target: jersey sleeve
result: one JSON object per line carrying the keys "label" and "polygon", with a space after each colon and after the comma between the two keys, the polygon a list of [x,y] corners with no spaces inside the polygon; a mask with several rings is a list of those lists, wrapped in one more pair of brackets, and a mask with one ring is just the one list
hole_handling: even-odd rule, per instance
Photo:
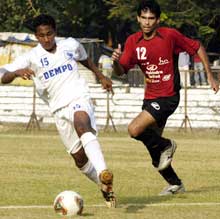
{"label": "jersey sleeve", "polygon": [[72,55],[74,55],[74,59],[77,61],[82,61],[87,59],[88,57],[87,53],[83,45],[78,41],[73,38],[68,38],[69,43],[70,42],[73,49],[74,54]]}
{"label": "jersey sleeve", "polygon": [[26,53],[22,55],[17,57],[14,61],[8,64],[6,64],[0,67],[0,72],[3,73],[9,71],[9,72],[13,72],[19,69],[25,68],[29,66],[30,62],[29,63],[29,58],[27,58],[31,55],[28,53]]}
{"label": "jersey sleeve", "polygon": [[174,49],[176,54],[186,51],[188,54],[192,56],[197,53],[198,50],[200,46],[200,42],[196,40],[189,38],[184,35],[176,30],[173,30],[173,35],[175,39],[175,47]]}
{"label": "jersey sleeve", "polygon": [[87,59],[88,57],[84,47],[80,42],[78,46],[76,53],[77,51],[78,60],[81,61]]}
{"label": "jersey sleeve", "polygon": [[8,64],[6,64],[2,66],[0,66],[0,78],[5,74],[3,73],[9,72],[13,72],[19,69],[25,68],[28,67],[30,62],[29,61],[29,56],[30,56],[29,52],[24,54],[20,56],[19,56],[12,62]]}
{"label": "jersey sleeve", "polygon": [[133,68],[135,65],[136,64],[134,60],[134,56],[133,49],[134,49],[131,37],[127,39],[125,43],[124,49],[121,57],[120,58],[119,62],[122,66],[124,69],[126,74],[129,70],[129,69]]}

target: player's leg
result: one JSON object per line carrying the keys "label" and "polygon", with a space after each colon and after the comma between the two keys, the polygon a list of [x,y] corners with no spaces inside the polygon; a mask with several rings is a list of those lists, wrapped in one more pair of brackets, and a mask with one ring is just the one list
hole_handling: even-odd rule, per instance
{"label": "player's leg", "polygon": [[106,169],[103,169],[98,175],[94,166],[89,159],[88,159],[83,147],[79,150],[79,151],[73,154],[71,154],[73,157],[75,161],[77,167],[90,179],[96,183],[101,185],[101,191],[108,207],[115,207],[116,205],[116,199],[113,190],[113,176],[112,172]]}
{"label": "player's leg", "polygon": [[101,190],[104,198],[105,198],[107,206],[110,207],[115,207],[116,203],[116,200],[113,191],[113,176],[112,172],[108,170],[105,162],[101,147],[98,140],[96,136],[96,129],[94,113],[90,105],[91,104],[85,103],[85,106],[82,102],[82,109],[83,107],[84,111],[78,110],[74,113],[74,126],[77,133],[83,146],[85,153],[87,156],[89,160],[93,165],[97,172],[101,185]]}
{"label": "player's leg", "polygon": [[157,168],[160,170],[164,169],[169,166],[172,160],[173,155],[175,151],[175,148],[171,141],[157,134],[153,129],[149,129],[148,127],[154,124],[155,124],[156,120],[155,119],[148,111],[144,110],[130,123],[128,127],[128,131],[131,137],[132,137],[143,142],[146,146],[150,153],[154,153],[158,155],[159,156],[160,154],[160,159],[159,159]]}
{"label": "player's leg", "polygon": [[[149,143],[148,139],[147,142],[144,137],[142,140],[142,141],[148,150],[150,155],[152,159],[152,164],[158,171],[162,177],[166,180],[169,185],[169,186],[164,189],[160,194],[161,195],[165,195],[174,194],[185,191],[184,187],[181,181],[170,164],[164,169],[162,170],[158,170],[159,162],[160,164],[161,153],[160,148],[156,145],[152,147],[149,147],[148,143]],[[150,135],[152,130],[159,136],[162,134],[162,129],[164,128],[153,128],[151,127],[155,127],[155,124],[154,126],[150,126],[151,131],[146,135]]]}
{"label": "player's leg", "polygon": [[110,207],[115,207],[116,203],[116,200],[113,191],[113,174],[108,170],[107,169],[102,151],[100,145],[96,136],[94,133],[94,129],[91,126],[91,122],[89,117],[87,113],[83,111],[79,111],[74,113],[74,125],[77,132],[79,136],[84,149],[87,156],[95,168],[99,177],[101,184],[101,190],[104,198],[105,198],[107,206]]}
{"label": "player's leg", "polygon": [[91,122],[87,112],[83,111],[78,111],[74,113],[74,126],[77,133],[79,137],[85,151],[85,153],[95,168],[97,172],[98,176],[103,170],[107,169],[103,154],[101,150],[101,147],[97,138],[95,134],[95,130],[91,127]]}
{"label": "player's leg", "polygon": [[[180,185],[182,183],[181,181],[173,169],[171,165],[171,164],[165,169],[160,171],[160,170],[158,171],[162,177],[166,180],[168,184],[173,185]],[[152,165],[157,169],[159,163],[160,157],[160,152],[156,150],[158,149],[152,150],[151,148],[150,150],[148,149],[150,155],[152,159]]]}
{"label": "player's leg", "polygon": [[55,118],[57,129],[68,153],[72,156],[74,160],[76,165],[82,173],[86,175],[89,179],[96,183],[100,182],[99,181],[96,170],[93,165],[87,157],[81,143],[79,138],[71,122],[68,117],[69,111],[68,107],[65,107],[55,113]]}
{"label": "player's leg", "polygon": [[[75,104],[72,104],[69,106],[61,109],[55,113],[55,119],[58,131],[67,151],[74,159],[76,165],[80,170],[83,173],[90,179],[96,183],[101,184],[99,183],[106,179],[106,183],[109,183],[109,177],[113,182],[113,175],[109,170],[106,175],[106,166],[99,144],[98,145],[98,150],[95,143],[92,148],[89,142],[93,141],[94,142],[97,140],[95,135],[92,133],[95,133],[95,126],[93,121],[93,128],[91,128],[91,125],[87,125],[79,124],[79,128],[78,131],[81,138],[86,133],[91,133],[88,140],[88,134],[84,141],[83,145],[75,129],[73,124],[74,118],[74,113],[75,111],[73,105]],[[115,198],[112,190],[107,193],[114,199],[114,200],[108,200],[108,207],[110,202],[111,207],[115,202]],[[99,155],[98,154],[99,159],[101,156],[101,164],[97,164],[94,157],[97,156],[97,153],[94,154],[91,150],[98,151]],[[86,118],[89,120],[84,120],[84,122],[89,121],[91,118]],[[87,152],[89,155],[86,154],[85,148],[88,148]],[[112,188],[112,184],[108,187]],[[96,163],[94,166],[92,162]],[[97,168],[100,172],[98,174]],[[107,203],[107,198],[105,198],[105,199]],[[84,134],[83,130],[86,131]],[[77,115],[81,116],[80,114]]]}
{"label": "player's leg", "polygon": [[173,140],[162,138],[163,130],[165,126],[167,118],[172,114],[178,105],[179,101],[179,95],[162,100],[154,100],[153,103],[149,101],[144,102],[143,107],[144,111],[133,120],[129,129],[131,136],[137,139],[142,141],[148,150],[152,159],[152,163],[157,169],[161,175],[169,184],[169,188],[163,191],[163,195],[173,192],[172,194],[180,191],[183,186],[181,181],[173,169],[171,165],[172,157],[176,147]]}
{"label": "player's leg", "polygon": [[81,147],[80,150],[75,153],[71,153],[71,155],[74,159],[76,165],[83,174],[84,174],[91,180],[97,184],[99,183],[99,179],[97,173],[97,172],[93,165],[87,157],[87,155],[86,155],[83,147]]}
{"label": "player's leg", "polygon": [[[185,190],[184,186],[181,180],[176,173],[173,168],[171,164],[165,169],[160,171],[160,170],[158,171],[160,174],[166,181],[169,185],[164,189],[163,190],[159,195],[167,195],[174,194],[182,192],[186,191]],[[159,163],[160,157],[160,153],[153,150],[149,151],[150,155],[151,155],[152,161],[153,166],[157,168]],[[149,128],[153,129],[159,136],[162,136],[163,131],[165,126],[165,124],[164,124],[159,127],[155,124],[149,127]]]}
{"label": "player's leg", "polygon": [[185,192],[185,188],[181,180],[177,175],[174,170],[172,166],[170,165],[165,169],[159,172],[164,179],[168,182],[168,186],[163,189],[163,190],[158,194],[162,196],[175,194],[180,193],[181,193]]}
{"label": "player's leg", "polygon": [[[164,195],[173,194],[185,191],[184,187],[181,180],[176,173],[173,168],[171,164],[168,167],[163,170],[158,170],[158,171],[160,174],[166,181],[169,185],[160,193],[160,195]],[[153,166],[157,168],[159,163],[160,157],[160,153],[153,150],[149,151],[150,155],[151,155],[152,161]],[[162,136],[162,135],[164,128],[165,125],[159,127],[156,125],[152,125],[150,128],[154,130],[158,135]]]}

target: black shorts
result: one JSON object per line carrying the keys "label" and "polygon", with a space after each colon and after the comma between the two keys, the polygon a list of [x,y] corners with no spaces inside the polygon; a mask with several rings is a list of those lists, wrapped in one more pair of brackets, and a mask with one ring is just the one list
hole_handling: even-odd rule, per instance
{"label": "black shorts", "polygon": [[179,93],[175,95],[170,97],[162,97],[155,99],[144,99],[143,102],[142,110],[145,110],[151,114],[155,119],[157,123],[158,127],[164,127],[169,116],[175,111],[178,106],[180,98],[180,97]]}

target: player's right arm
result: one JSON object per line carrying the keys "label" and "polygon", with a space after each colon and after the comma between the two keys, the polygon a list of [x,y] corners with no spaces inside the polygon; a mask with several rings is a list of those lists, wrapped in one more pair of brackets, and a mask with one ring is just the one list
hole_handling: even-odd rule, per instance
{"label": "player's right arm", "polygon": [[35,74],[34,73],[31,69],[27,68],[23,68],[25,69],[19,69],[15,71],[10,72],[8,71],[5,72],[1,78],[1,83],[3,84],[7,84],[12,82],[16,77],[20,77],[24,79],[24,80],[28,80],[32,78],[30,77]]}
{"label": "player's right arm", "polygon": [[31,78],[32,75],[34,75],[34,71],[29,68],[30,62],[31,53],[26,53],[18,57],[12,62],[1,67],[0,70],[1,81],[3,84],[7,84],[12,82],[15,78],[20,77],[26,80]]}

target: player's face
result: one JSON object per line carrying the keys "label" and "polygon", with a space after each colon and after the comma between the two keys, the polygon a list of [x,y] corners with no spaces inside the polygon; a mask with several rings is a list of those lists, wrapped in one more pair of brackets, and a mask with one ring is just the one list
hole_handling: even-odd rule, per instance
{"label": "player's face", "polygon": [[140,25],[141,29],[143,32],[145,37],[148,38],[154,36],[154,35],[156,32],[156,28],[157,28],[160,21],[160,19],[155,16],[156,15],[152,13],[149,10],[145,11],[141,11],[141,15],[136,17]]}
{"label": "player's face", "polygon": [[55,37],[56,35],[56,31],[51,27],[53,26],[47,25],[41,25],[37,27],[35,35],[42,47],[46,50],[50,52],[51,52],[55,51],[56,47]]}

